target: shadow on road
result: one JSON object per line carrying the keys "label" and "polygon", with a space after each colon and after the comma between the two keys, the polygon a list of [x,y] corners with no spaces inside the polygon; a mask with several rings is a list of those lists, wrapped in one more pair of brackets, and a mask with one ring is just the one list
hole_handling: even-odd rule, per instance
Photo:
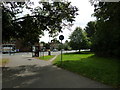
{"label": "shadow on road", "polygon": [[[58,88],[63,87],[69,87],[71,83],[70,84],[69,82],[69,78],[67,78],[66,74],[65,76],[66,72],[66,71],[61,70],[63,69],[57,68],[55,67],[57,66],[50,65],[39,67],[41,66],[33,65],[22,65],[24,66],[14,67],[6,67],[3,69],[2,78],[2,87],[5,88],[47,88],[60,87]],[[62,80],[62,78],[64,79],[65,77],[66,81]],[[68,85],[65,84],[69,83]],[[73,81],[72,83],[74,83]],[[72,85],[71,87],[73,87]]]}
{"label": "shadow on road", "polygon": [[50,65],[43,66],[31,65],[22,65],[24,66],[12,67],[6,67],[3,69],[2,78],[2,87],[5,88],[108,88],[109,86],[104,85],[95,81],[89,79],[78,75],[62,69],[60,68],[56,68],[56,66]]}
{"label": "shadow on road", "polygon": [[[5,67],[3,70],[2,76],[3,86],[1,87],[6,88],[18,88],[27,87],[27,88],[31,87],[35,88],[39,86],[40,85],[42,85],[39,83],[42,83],[42,79],[45,78],[43,75],[48,75],[48,72],[51,72],[51,69],[54,73],[54,70],[57,71],[55,70],[59,71],[57,70],[59,69],[54,69],[54,66],[50,66],[52,65],[42,67],[34,65],[26,65],[24,66],[23,64],[23,66],[8,68],[10,67]],[[54,77],[49,75],[49,78],[47,76],[48,80],[50,78],[52,78]],[[47,81],[48,83],[47,79],[45,82]],[[44,86],[45,85],[41,86],[44,87]],[[47,69],[47,73],[46,71]]]}

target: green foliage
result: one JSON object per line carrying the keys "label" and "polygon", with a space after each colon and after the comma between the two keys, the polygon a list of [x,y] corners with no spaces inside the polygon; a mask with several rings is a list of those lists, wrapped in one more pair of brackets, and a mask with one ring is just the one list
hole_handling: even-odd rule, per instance
{"label": "green foliage", "polygon": [[63,60],[62,65],[61,67],[60,59],[60,55],[53,61],[53,65],[54,64],[58,66],[68,70],[79,74],[92,79],[103,83],[106,84],[110,85],[114,87],[119,87],[120,83],[119,78],[119,69],[120,63],[118,59],[108,58],[106,58],[98,57],[91,53],[87,53],[77,54],[73,53],[63,54]]}
{"label": "green foliage", "polygon": [[84,34],[82,29],[79,27],[77,27],[74,31],[69,38],[70,38],[70,47],[71,45],[72,49],[81,51],[79,50],[81,49],[87,48],[87,40],[85,34]]}
{"label": "green foliage", "polygon": [[119,41],[120,43],[120,16],[119,18],[120,14],[119,12],[120,10],[120,2],[99,2],[99,3],[95,5],[95,11],[94,15],[97,19],[96,24],[96,30],[92,40],[93,44],[93,48],[96,54],[96,55],[103,56],[110,56],[119,57],[120,46]]}
{"label": "green foliage", "polygon": [[94,35],[96,31],[96,22],[95,21],[91,21],[89,22],[88,23],[84,30],[85,30],[85,31],[87,35],[86,34],[88,42],[88,47],[91,48],[92,51],[92,47]]}
{"label": "green foliage", "polygon": [[56,39],[58,38],[55,38],[51,40],[50,47],[51,50],[58,49],[60,50],[61,44],[59,40]]}
{"label": "green foliage", "polygon": [[50,44],[49,43],[45,43],[44,47],[47,49],[50,49]]}
{"label": "green foliage", "polygon": [[51,43],[55,43],[59,44],[60,42],[61,41],[57,40],[57,38],[55,38],[51,40]]}
{"label": "green foliage", "polygon": [[68,40],[66,40],[62,47],[64,50],[71,50],[71,48],[69,44]]}
{"label": "green foliage", "polygon": [[96,29],[95,26],[96,25],[95,21],[92,21],[88,22],[88,23],[84,30],[86,31],[87,35],[87,37],[91,38],[90,39],[94,36],[95,30]]}
{"label": "green foliage", "polygon": [[[2,38],[7,41],[8,40],[12,37],[11,36],[15,35],[14,34],[13,31],[13,27],[11,23],[12,23],[12,15],[10,14],[14,14],[13,13],[9,11],[4,7],[3,6],[2,14],[3,18],[2,16],[2,24],[3,28],[2,33]],[[12,32],[11,34],[9,33]]]}
{"label": "green foliage", "polygon": [[[70,2],[39,2],[39,6],[33,9],[29,1],[28,2],[22,3],[13,2],[5,3],[2,4],[3,10],[3,38],[4,36],[3,40],[9,39],[13,38],[22,39],[24,42],[33,44],[37,42],[38,42],[38,38],[40,38],[40,35],[43,35],[43,33],[45,30],[49,31],[49,32],[51,36],[55,36],[58,32],[62,32],[62,25],[66,23],[65,22],[69,23],[69,24],[73,22],[75,17],[77,14],[78,9],[74,6],[71,5]],[[31,13],[32,14],[27,14],[24,16],[20,15],[21,12],[22,14],[23,9],[24,8],[28,9]]]}
{"label": "green foliage", "polygon": [[23,12],[22,11],[22,7],[23,9],[24,2],[11,2],[13,3],[8,2],[4,2],[4,4],[3,2],[1,6],[2,8],[2,40],[4,41],[8,41],[12,38],[16,37],[18,33],[17,32],[19,28],[18,25],[19,27],[18,23],[17,23],[12,20],[16,18],[16,14]]}

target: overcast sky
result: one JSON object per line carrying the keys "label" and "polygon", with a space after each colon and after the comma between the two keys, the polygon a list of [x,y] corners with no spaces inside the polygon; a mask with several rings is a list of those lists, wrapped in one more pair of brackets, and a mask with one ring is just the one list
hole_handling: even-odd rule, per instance
{"label": "overcast sky", "polygon": [[[60,35],[64,35],[65,40],[64,38],[63,42],[65,42],[67,40],[68,40],[69,37],[72,32],[74,31],[75,27],[80,26],[82,28],[84,28],[89,21],[91,21],[95,20],[95,17],[91,17],[91,13],[92,15],[94,11],[94,7],[92,6],[91,5],[89,1],[90,0],[67,0],[72,2],[71,3],[72,5],[77,7],[79,10],[78,12],[79,14],[75,19],[74,25],[71,27],[71,31],[67,29],[64,30],[62,34],[61,32]],[[40,40],[40,41],[49,42],[50,42],[51,39],[52,41],[52,38],[49,38],[49,36],[47,32],[45,32],[45,36],[43,36]],[[59,35],[58,34],[57,39],[59,39]]]}
{"label": "overcast sky", "polygon": [[[89,1],[90,0],[67,0],[70,1],[72,5],[77,7],[79,9],[78,13],[80,14],[76,16],[74,24],[71,28],[71,30],[68,30],[67,28],[63,30],[63,33],[61,33],[56,37],[59,41],[59,35],[64,35],[64,37],[63,44],[67,39],[68,41],[68,39],[70,35],[75,29],[77,27],[81,27],[83,29],[89,21],[94,21],[95,19],[95,17],[91,17],[91,16],[94,12],[94,7],[92,6],[91,5]],[[46,42],[46,43],[51,41],[53,38],[49,37],[49,35],[47,31],[46,30],[44,37],[43,35],[41,39],[40,37],[40,43],[42,41]],[[35,2],[33,3],[35,4],[34,6],[35,8],[38,4],[37,1],[39,0],[30,0]],[[24,14],[26,13],[30,13],[26,11]]]}

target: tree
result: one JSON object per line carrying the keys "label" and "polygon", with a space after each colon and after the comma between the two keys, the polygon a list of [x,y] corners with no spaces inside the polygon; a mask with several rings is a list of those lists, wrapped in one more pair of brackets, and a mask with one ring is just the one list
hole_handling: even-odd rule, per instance
{"label": "tree", "polygon": [[69,41],[67,39],[63,45],[63,49],[66,50],[70,50],[71,48],[69,44]]}
{"label": "tree", "polygon": [[50,43],[46,43],[42,41],[43,42],[39,42],[44,45],[42,46],[46,48],[44,49],[50,49]]}
{"label": "tree", "polygon": [[59,45],[60,41],[58,40],[57,39],[57,38],[55,38],[51,40],[51,43],[58,43]]}
{"label": "tree", "polygon": [[77,50],[79,50],[80,53],[80,49],[82,49],[86,48],[87,45],[87,41],[82,29],[79,27],[77,27],[73,32],[69,38],[70,40],[70,47],[71,45],[72,49]]}
{"label": "tree", "polygon": [[92,38],[95,32],[95,23],[96,25],[95,21],[91,21],[87,23],[87,25],[84,30],[86,31],[87,35],[87,37]]}
{"label": "tree", "polygon": [[[2,8],[2,40],[4,41],[8,41],[13,38],[17,35],[17,32],[15,32],[19,29],[18,24],[14,22],[13,23],[13,18],[14,20],[16,16],[14,16],[18,13],[23,12],[21,10],[15,10],[17,9],[13,7],[17,7],[19,9],[21,7],[22,8],[24,3],[22,1],[21,3],[19,2],[14,3],[12,2],[13,3],[5,2],[4,3],[3,2],[1,6]],[[15,29],[16,31],[14,31]]]}
{"label": "tree", "polygon": [[85,31],[87,35],[86,34],[88,41],[88,47],[91,48],[91,52],[92,50],[92,48],[93,38],[96,31],[96,22],[94,21],[90,21],[90,23],[89,21],[87,25],[84,29]]}
{"label": "tree", "polygon": [[57,38],[55,38],[51,40],[50,46],[51,50],[55,49],[59,49],[60,42],[61,41],[57,40]]}
{"label": "tree", "polygon": [[[31,42],[29,43],[33,44],[37,41],[38,41],[39,36],[42,35],[43,35],[44,30],[49,31],[50,35],[53,36],[58,33],[61,32],[62,32],[62,28],[63,24],[68,25],[72,24],[72,21],[73,23],[75,17],[77,14],[78,9],[74,6],[71,5],[71,3],[66,1],[67,2],[39,2],[39,6],[35,7],[37,8],[32,8],[29,4],[30,2],[21,3],[15,2],[4,3],[2,4],[3,10],[3,12],[1,13],[5,14],[3,17],[3,41],[4,39],[6,42],[6,36],[8,41],[11,38],[19,38],[23,40],[25,40],[25,42]],[[17,17],[23,10],[23,8],[30,10],[31,14],[27,14],[27,15],[21,17]],[[5,34],[9,32],[10,30],[9,35],[7,35]],[[6,18],[7,18],[8,21],[5,21]],[[6,25],[4,25],[4,24],[8,24]],[[8,12],[9,10],[9,14]],[[34,37],[36,38],[33,38]]]}
{"label": "tree", "polygon": [[97,4],[93,3],[95,6],[95,11],[94,15],[97,19],[96,27],[96,31],[94,36],[93,43],[94,50],[96,55],[101,56],[112,56],[119,57],[119,53],[120,49],[119,45],[120,39],[119,40],[120,36],[120,16],[119,18],[120,14],[119,12],[120,10],[120,2],[100,2]]}

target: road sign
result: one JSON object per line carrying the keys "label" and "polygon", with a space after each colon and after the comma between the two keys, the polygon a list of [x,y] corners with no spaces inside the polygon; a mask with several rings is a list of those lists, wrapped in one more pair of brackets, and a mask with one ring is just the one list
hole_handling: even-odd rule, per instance
{"label": "road sign", "polygon": [[61,41],[61,67],[62,65],[62,41],[64,38],[64,36],[62,35],[60,35],[59,38]]}
{"label": "road sign", "polygon": [[64,38],[63,34],[62,36],[61,34],[59,37],[60,40],[63,40]]}

